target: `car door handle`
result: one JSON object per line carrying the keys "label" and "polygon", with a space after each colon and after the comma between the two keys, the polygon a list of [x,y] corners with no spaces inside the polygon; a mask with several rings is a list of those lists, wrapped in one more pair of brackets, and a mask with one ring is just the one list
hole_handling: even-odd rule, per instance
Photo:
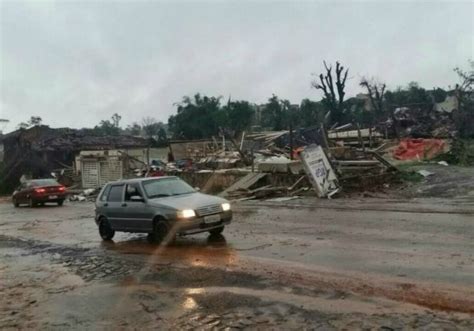
{"label": "car door handle", "polygon": [[123,204],[120,206],[125,207],[128,205],[126,203],[121,203]]}

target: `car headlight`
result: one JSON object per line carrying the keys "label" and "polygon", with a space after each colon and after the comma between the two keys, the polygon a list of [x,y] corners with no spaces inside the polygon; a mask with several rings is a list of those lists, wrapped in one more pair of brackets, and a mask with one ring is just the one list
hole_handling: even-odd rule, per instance
{"label": "car headlight", "polygon": [[222,210],[225,211],[229,211],[231,208],[230,203],[224,203],[220,206],[222,206]]}
{"label": "car headlight", "polygon": [[196,215],[194,211],[195,210],[189,209],[185,210],[178,211],[178,218],[188,218],[195,217]]}

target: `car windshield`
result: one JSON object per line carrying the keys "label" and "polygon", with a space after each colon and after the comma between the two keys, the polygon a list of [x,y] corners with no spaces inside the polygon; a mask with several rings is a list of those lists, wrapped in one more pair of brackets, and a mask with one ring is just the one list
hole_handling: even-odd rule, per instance
{"label": "car windshield", "polygon": [[57,186],[61,185],[55,180],[53,179],[37,179],[39,180],[34,180],[30,182],[31,186],[36,186],[34,187],[41,186]]}
{"label": "car windshield", "polygon": [[161,179],[145,181],[143,184],[145,192],[148,198],[164,197],[178,195],[187,194],[195,192],[193,188],[185,182],[178,178],[165,178]]}

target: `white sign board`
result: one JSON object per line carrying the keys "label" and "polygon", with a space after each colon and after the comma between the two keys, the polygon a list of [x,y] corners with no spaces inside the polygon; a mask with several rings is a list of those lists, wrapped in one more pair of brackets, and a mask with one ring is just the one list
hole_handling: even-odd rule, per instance
{"label": "white sign board", "polygon": [[335,173],[330,164],[322,147],[317,145],[310,145],[304,149],[301,155],[305,170],[319,197],[329,197],[340,189],[339,188],[337,178]]}

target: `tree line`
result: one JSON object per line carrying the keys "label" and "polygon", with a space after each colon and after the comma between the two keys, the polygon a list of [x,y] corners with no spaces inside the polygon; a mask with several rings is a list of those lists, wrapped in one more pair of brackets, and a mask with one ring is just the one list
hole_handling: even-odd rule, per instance
{"label": "tree line", "polygon": [[356,123],[363,127],[374,127],[379,123],[393,119],[395,109],[401,107],[413,107],[417,109],[432,110],[435,103],[443,102],[450,93],[456,97],[459,103],[459,108],[455,118],[459,134],[464,137],[474,137],[474,119],[473,92],[474,62],[470,61],[470,70],[464,71],[458,68],[454,69],[461,81],[451,92],[441,88],[425,89],[415,82],[411,82],[406,86],[388,90],[385,83],[363,77],[359,83],[365,92],[362,96],[346,98],[346,84],[350,70],[337,61],[334,67],[324,62],[324,72],[316,76],[310,85],[322,94],[322,99],[318,101],[304,99],[298,104],[293,104],[288,100],[272,94],[265,104],[256,105],[244,100],[237,101],[228,99],[226,103],[221,97],[211,97],[197,94],[192,97],[186,96],[177,105],[177,113],[169,117],[168,126],[170,135],[176,139],[197,139],[223,135],[234,137],[253,126],[269,130],[286,130],[291,128],[319,126],[323,124],[328,127],[350,123]]}
{"label": "tree line", "polygon": [[[221,97],[207,96],[198,93],[193,96],[184,96],[181,101],[175,104],[177,112],[169,117],[167,124],[158,121],[151,117],[147,117],[124,128],[120,126],[121,116],[116,112],[109,120],[103,120],[92,129],[82,129],[92,134],[105,135],[126,134],[152,138],[156,145],[163,146],[167,144],[168,138],[177,139],[201,139],[216,136],[237,137],[244,131],[253,129],[268,130],[286,130],[290,128],[310,127],[324,125],[328,127],[350,123],[356,123],[363,127],[373,127],[378,123],[392,119],[395,108],[402,107],[433,108],[434,104],[444,101],[450,92],[457,98],[459,107],[455,120],[460,136],[465,137],[474,137],[474,61],[469,61],[470,68],[466,71],[459,68],[454,69],[460,79],[451,92],[440,88],[426,89],[413,82],[393,90],[388,90],[385,83],[363,77],[359,85],[365,92],[362,96],[346,98],[346,85],[350,70],[337,61],[334,66],[324,63],[324,70],[311,82],[311,86],[321,94],[321,101],[313,101],[305,98],[298,104],[293,104],[288,100],[273,94],[264,104],[258,105],[245,100],[225,100]],[[25,128],[36,125],[40,125],[42,121],[40,117],[34,116],[24,123],[20,123],[19,128]]]}
{"label": "tree line", "polygon": [[111,120],[103,120],[92,129],[82,129],[96,135],[128,135],[144,137],[151,140],[156,147],[162,147],[166,146],[168,142],[167,131],[167,125],[151,117],[146,117],[142,118],[141,122],[134,122],[125,128],[120,127],[121,116],[117,113],[112,115]]}

